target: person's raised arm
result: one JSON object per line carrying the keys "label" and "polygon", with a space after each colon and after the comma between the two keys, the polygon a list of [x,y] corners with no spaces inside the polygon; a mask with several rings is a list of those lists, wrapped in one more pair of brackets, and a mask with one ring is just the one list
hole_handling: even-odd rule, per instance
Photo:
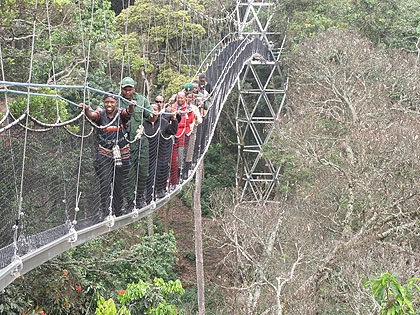
{"label": "person's raised arm", "polygon": [[99,113],[95,111],[93,113],[90,109],[89,105],[82,103],[80,103],[79,106],[84,110],[86,115],[89,119],[93,121],[97,121],[99,118]]}
{"label": "person's raised arm", "polygon": [[128,120],[130,119],[132,114],[134,113],[135,109],[135,105],[131,104],[133,103],[136,104],[137,106],[137,102],[135,101],[131,101],[132,103],[130,103],[128,103],[128,107],[122,111],[122,115]]}

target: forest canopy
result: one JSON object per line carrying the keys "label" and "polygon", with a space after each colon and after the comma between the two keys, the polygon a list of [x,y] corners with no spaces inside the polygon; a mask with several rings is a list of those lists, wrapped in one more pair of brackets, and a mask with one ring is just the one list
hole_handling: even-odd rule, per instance
{"label": "forest canopy", "polygon": [[[274,202],[256,206],[239,202],[234,173],[240,141],[234,122],[238,91],[234,90],[226,103],[212,144],[207,154],[203,187],[203,207],[208,218],[205,229],[205,248],[213,260],[208,265],[206,283],[214,292],[207,300],[215,314],[385,314],[401,301],[392,292],[391,283],[415,283],[420,275],[420,194],[420,123],[420,2],[416,0],[286,0],[274,2],[270,30],[277,33],[276,43],[286,42],[280,61],[282,71],[287,77],[286,101],[269,140],[264,146],[263,156],[279,168],[278,183],[271,197]],[[2,80],[70,85],[87,85],[104,91],[118,90],[122,74],[132,76],[137,83],[137,90],[149,98],[160,93],[168,97],[192,80],[204,58],[226,34],[235,34],[238,25],[222,19],[236,6],[236,1],[168,1],[14,0],[0,1],[0,49]],[[150,288],[150,299],[185,314],[193,313],[196,305],[171,293],[183,293],[179,281],[183,273],[176,269],[176,235],[164,233],[160,219],[155,217],[156,236],[146,236],[146,227],[140,223],[128,229],[93,241],[66,253],[9,286],[0,297],[0,312],[11,314],[42,314],[73,314],[77,309],[93,315],[98,301],[105,307],[116,307],[107,298],[118,300],[120,290],[129,288],[133,293]],[[414,312],[405,304],[394,314],[414,314],[420,310],[419,292],[404,289],[398,292],[413,305]],[[379,279],[389,279],[390,290],[382,283],[380,300],[365,284],[374,284],[378,288]],[[55,121],[55,117],[46,117],[52,106],[40,107],[38,118],[45,122]],[[77,102],[85,96],[72,90],[62,90],[63,96]],[[24,112],[25,103],[16,99],[12,109],[17,116]],[[60,101],[60,115],[67,116],[71,111]],[[180,196],[184,203],[190,205],[190,190]],[[171,287],[167,292],[156,294],[152,290]],[[195,285],[190,283],[189,294],[195,297]],[[189,252],[183,252],[182,257],[194,256]],[[150,305],[143,301],[142,312]]]}

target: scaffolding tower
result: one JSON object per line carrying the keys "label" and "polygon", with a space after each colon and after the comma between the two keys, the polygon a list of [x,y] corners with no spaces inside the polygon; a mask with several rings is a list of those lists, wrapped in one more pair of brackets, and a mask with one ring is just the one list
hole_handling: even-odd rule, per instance
{"label": "scaffolding tower", "polygon": [[269,61],[257,56],[247,63],[237,81],[239,95],[236,110],[236,127],[238,138],[238,154],[236,178],[236,185],[241,188],[240,202],[247,201],[264,204],[274,198],[274,188],[278,180],[280,167],[275,165],[263,155],[264,146],[268,141],[275,127],[276,122],[280,121],[280,114],[286,98],[286,81],[282,73],[280,61],[286,38],[279,33],[269,31],[269,26],[273,16],[274,3],[270,2],[249,0],[240,2],[237,13],[239,35],[244,38],[248,36],[257,37],[263,41],[271,51],[271,57]]}

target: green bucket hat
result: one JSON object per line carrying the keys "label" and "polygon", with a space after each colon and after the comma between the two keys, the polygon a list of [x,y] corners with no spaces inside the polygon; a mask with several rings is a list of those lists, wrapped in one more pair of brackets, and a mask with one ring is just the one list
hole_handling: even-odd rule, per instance
{"label": "green bucket hat", "polygon": [[137,83],[138,82],[136,82],[130,77],[126,77],[122,79],[121,84],[121,88],[126,88],[124,87],[130,86],[135,87]]}
{"label": "green bucket hat", "polygon": [[189,90],[193,90],[194,88],[194,87],[193,83],[188,83],[184,85],[184,88],[187,92]]}

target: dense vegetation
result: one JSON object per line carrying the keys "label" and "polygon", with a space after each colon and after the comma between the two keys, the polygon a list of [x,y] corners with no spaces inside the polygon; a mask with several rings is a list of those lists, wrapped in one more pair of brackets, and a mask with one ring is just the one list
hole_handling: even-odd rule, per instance
{"label": "dense vegetation", "polygon": [[[265,153],[281,170],[273,204],[255,207],[238,203],[234,189],[237,137],[229,122],[235,114],[236,92],[232,93],[219,123],[220,127],[206,159],[203,193],[205,214],[213,219],[207,222],[206,249],[219,259],[206,283],[218,292],[207,300],[215,314],[417,314],[420,308],[420,299],[416,287],[420,273],[419,147],[420,75],[418,62],[420,53],[420,3],[416,0],[387,1],[371,0],[287,0],[276,3],[271,29],[287,35],[287,54],[283,60],[283,70],[289,77],[287,101]],[[34,59],[32,81],[65,84],[80,84],[84,82],[102,90],[117,89],[122,70],[137,79],[144,95],[155,95],[163,90],[168,97],[194,75],[203,56],[229,29],[227,25],[214,23],[194,14],[195,10],[212,16],[233,7],[235,3],[191,0],[188,7],[177,1],[136,1],[127,9],[127,2],[115,1],[92,2],[88,0],[21,1],[7,0],[0,3],[0,40],[5,80],[24,82],[28,80],[28,67]],[[189,312],[178,295],[183,293],[175,270],[176,235],[164,234],[159,224],[155,236],[145,236],[146,229],[141,223],[85,244],[45,264],[10,285],[0,297],[0,312],[7,314],[94,314],[99,300],[99,314],[128,309],[138,312]],[[35,12],[38,20],[35,46],[32,52],[31,37]],[[62,90],[63,96],[75,102],[84,95]],[[25,105],[17,99],[15,106],[17,116]],[[186,203],[191,200],[187,192],[182,195]],[[38,118],[48,122],[41,112]]]}

